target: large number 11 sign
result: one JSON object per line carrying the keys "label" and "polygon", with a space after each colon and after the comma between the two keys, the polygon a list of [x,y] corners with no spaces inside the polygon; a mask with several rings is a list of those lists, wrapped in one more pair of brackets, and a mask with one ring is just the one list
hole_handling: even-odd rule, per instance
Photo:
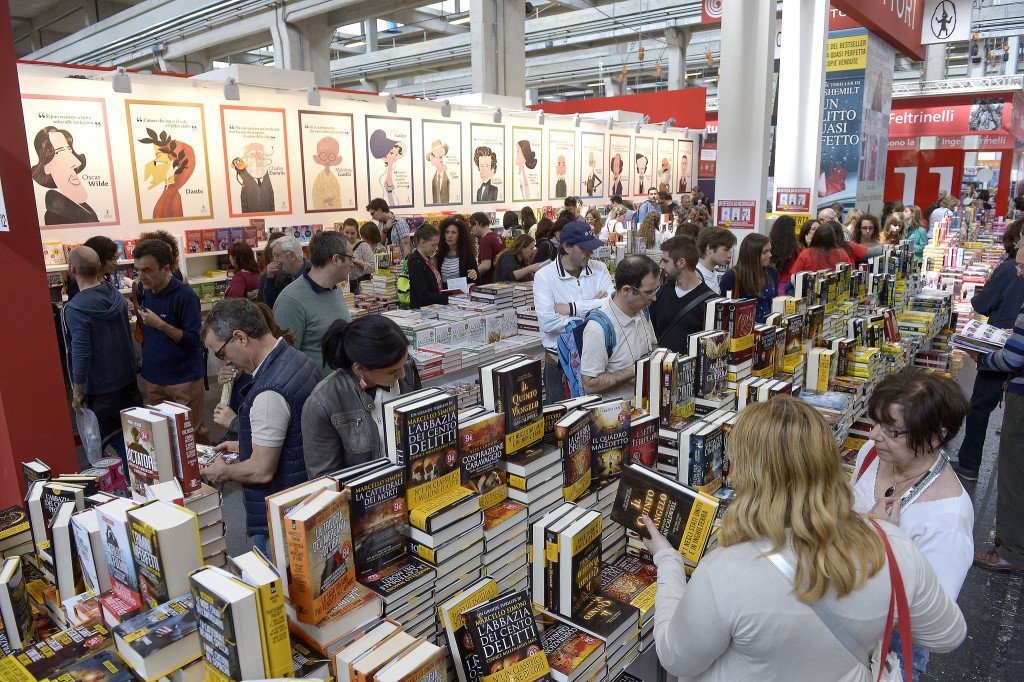
{"label": "large number 11 sign", "polygon": [[939,190],[945,190],[948,194],[959,195],[962,173],[963,153],[958,150],[900,150],[888,152],[884,200],[889,201],[899,200],[908,205],[915,204],[923,207],[931,204],[937,198]]}

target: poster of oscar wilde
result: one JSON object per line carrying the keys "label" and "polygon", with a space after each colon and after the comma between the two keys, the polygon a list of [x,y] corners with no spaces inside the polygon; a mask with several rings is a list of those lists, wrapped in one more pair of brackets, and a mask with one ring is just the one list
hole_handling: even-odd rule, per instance
{"label": "poster of oscar wilde", "polygon": [[111,225],[119,224],[115,185],[111,162],[108,127],[104,101],[98,98],[72,98],[48,95],[23,95],[22,102],[29,152],[29,159],[40,226],[44,229],[49,226],[65,227]]}
{"label": "poster of oscar wilde", "polygon": [[424,202],[428,206],[458,205],[462,203],[462,128],[460,122],[425,120],[422,122],[423,138],[423,157],[417,160],[423,162]]}
{"label": "poster of oscar wilde", "polygon": [[126,100],[125,104],[133,168],[137,209],[140,223],[180,220],[204,219],[213,217],[203,104]]}
{"label": "poster of oscar wilde", "polygon": [[300,152],[305,212],[310,213],[356,209],[356,189],[355,152],[353,134],[353,118],[351,114],[300,110],[298,114],[300,135]]}
{"label": "poster of oscar wilde", "polygon": [[599,198],[605,195],[604,183],[605,133],[583,132],[581,136],[581,148],[580,181],[579,193],[582,198]]}
{"label": "poster of oscar wilde", "polygon": [[488,203],[505,201],[504,173],[505,161],[505,149],[504,145],[505,129],[503,125],[480,124],[472,123],[470,127],[470,152],[473,165],[469,171],[472,203]]}
{"label": "poster of oscar wilde", "polygon": [[609,134],[608,163],[608,196],[629,196],[629,191],[633,165],[631,157],[632,138],[628,135]]}
{"label": "poster of oscar wilde", "polygon": [[367,139],[368,199],[383,198],[391,208],[411,207],[414,203],[414,168],[419,166],[413,162],[412,143],[412,122],[410,118],[366,115],[365,122]]}
{"label": "poster of oscar wilde", "polygon": [[576,168],[575,147],[576,132],[572,130],[560,130],[548,129],[548,150],[546,162],[548,169],[548,198],[554,200],[560,200],[568,196],[570,189],[575,187]]}
{"label": "poster of oscar wilde", "polygon": [[287,214],[291,212],[290,195],[290,178],[286,134],[285,111],[281,109],[220,105],[230,217]]}

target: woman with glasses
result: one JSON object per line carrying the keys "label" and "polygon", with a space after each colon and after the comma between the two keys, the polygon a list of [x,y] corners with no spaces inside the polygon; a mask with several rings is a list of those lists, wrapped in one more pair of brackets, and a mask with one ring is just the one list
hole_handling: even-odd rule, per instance
{"label": "woman with glasses", "polygon": [[735,298],[756,298],[756,323],[762,323],[772,310],[772,300],[778,294],[779,282],[779,273],[771,263],[772,255],[772,244],[767,236],[755,233],[751,233],[746,236],[740,246],[738,259],[736,266],[725,272],[718,283],[723,297],[728,292],[735,292]]}
{"label": "woman with glasses", "polygon": [[[875,424],[869,435],[871,439],[861,448],[853,478],[856,511],[879,513],[906,532],[929,561],[948,595],[955,600],[974,558],[973,528],[974,510],[972,502],[946,458],[943,448],[957,435],[969,408],[968,401],[956,381],[914,368],[906,368],[881,380],[869,398],[868,413]],[[916,681],[927,665],[928,651],[916,645],[913,649],[913,676]],[[898,642],[898,634],[894,633],[894,642]]]}
{"label": "woman with glasses", "polygon": [[[658,568],[653,632],[659,660],[668,673],[690,680],[874,680],[866,664],[857,659],[808,605],[817,601],[827,607],[859,648],[869,651],[884,635],[892,590],[883,534],[890,545],[906,589],[915,639],[933,651],[953,651],[966,636],[967,627],[960,609],[941,587],[933,569],[903,531],[881,520],[876,527],[853,507],[853,498],[830,427],[816,410],[799,399],[781,395],[742,409],[727,444],[735,496],[722,518],[718,547],[703,557],[687,583],[683,557],[644,516],[643,521],[650,537],[644,541]],[[795,581],[789,579],[772,563],[778,558],[795,569]]]}
{"label": "woman with glasses", "polygon": [[382,407],[384,402],[421,387],[414,361],[408,356],[408,340],[396,323],[389,318],[378,315],[368,315],[349,323],[343,320],[336,321],[323,336],[322,347],[324,360],[334,371],[317,385],[303,406],[301,424],[307,473],[311,479],[339,469],[368,461],[385,455]]}

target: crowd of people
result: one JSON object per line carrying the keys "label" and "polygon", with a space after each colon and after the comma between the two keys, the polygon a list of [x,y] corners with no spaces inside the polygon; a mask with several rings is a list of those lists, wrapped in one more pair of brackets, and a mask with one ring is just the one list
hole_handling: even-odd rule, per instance
{"label": "crowd of people", "polygon": [[[214,408],[213,419],[229,431],[216,450],[240,453],[237,464],[217,459],[203,472],[213,484],[236,481],[244,491],[247,533],[256,547],[269,549],[264,497],[312,477],[385,455],[382,403],[421,386],[405,335],[393,320],[376,314],[350,320],[341,285],[362,283],[375,269],[376,254],[392,246],[407,260],[411,307],[447,302],[447,281],[464,278],[471,283],[532,281],[543,350],[546,403],[567,397],[557,340],[574,322],[583,321],[580,373],[585,392],[631,398],[637,362],[658,346],[686,354],[690,335],[704,328],[704,301],[727,292],[756,299],[759,323],[771,310],[772,298],[786,292],[793,272],[877,257],[899,215],[902,239],[928,230],[917,206],[896,207],[884,218],[828,208],[797,230],[793,218],[779,217],[768,237],[751,232],[738,247],[733,232],[712,225],[705,206],[684,194],[684,206],[654,190],[638,209],[616,202],[606,220],[570,196],[555,222],[509,211],[502,222],[515,236],[507,247],[482,212],[411,230],[380,198],[366,206],[374,220],[314,235],[307,248],[285,234],[272,234],[260,263],[246,244],[234,243],[228,253],[235,272],[227,297],[202,317],[198,295],[182,280],[174,244],[153,233],[132,252],[139,281],[133,296],[135,326],[125,299],[105,277],[116,260],[105,238],[95,237],[69,254],[75,293],[64,308],[63,323],[73,398],[96,412],[104,437],[120,431],[120,409],[169,399],[191,407],[198,441],[209,441],[204,406],[208,354],[220,361],[219,383],[232,383],[229,399]],[[674,675],[727,679],[779,669],[807,678],[866,679],[861,661],[804,606],[824,604],[859,647],[868,650],[884,635],[892,562],[900,567],[913,621],[913,679],[926,669],[928,651],[949,651],[963,640],[967,627],[954,601],[972,562],[996,570],[1024,572],[1024,511],[1012,492],[1024,473],[1014,446],[1024,434],[1024,256],[1017,249],[1024,217],[1009,228],[1008,258],[973,304],[996,325],[1014,328],[1005,350],[978,358],[980,372],[970,404],[954,381],[911,368],[884,379],[870,396],[871,438],[860,453],[852,487],[845,478],[830,428],[817,412],[799,400],[782,397],[745,408],[729,441],[736,496],[723,520],[721,548],[704,559],[687,586],[681,558],[651,526],[647,545],[660,569],[654,633],[661,662]],[[973,506],[959,479],[975,480],[989,415],[1012,372],[1001,444],[996,548],[974,553]],[[630,253],[611,273],[593,252],[631,229],[649,236],[661,259]],[[947,468],[944,450],[967,418],[967,435],[957,461]],[[790,582],[764,556],[776,554],[796,569]],[[902,650],[899,632],[892,633],[891,647]],[[815,656],[793,656],[802,647]]]}

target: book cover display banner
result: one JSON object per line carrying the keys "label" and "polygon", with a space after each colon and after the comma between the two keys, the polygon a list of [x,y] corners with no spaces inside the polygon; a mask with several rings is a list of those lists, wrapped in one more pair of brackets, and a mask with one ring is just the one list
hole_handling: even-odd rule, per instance
{"label": "book cover display banner", "polygon": [[100,98],[73,98],[51,95],[29,95],[22,96],[22,101],[39,224],[44,229],[49,226],[70,227],[116,225],[120,222],[116,200],[105,102]]}
{"label": "book cover display banner", "polygon": [[125,104],[139,223],[213,218],[212,195],[207,149],[204,109],[202,104],[126,100]]}
{"label": "book cover display banner", "polygon": [[510,159],[512,163],[512,202],[538,201],[542,199],[542,169],[541,160],[543,128],[538,128],[512,126],[512,133],[513,144]]}
{"label": "book cover display banner", "polygon": [[568,189],[576,186],[576,158],[575,154],[576,132],[569,130],[548,130],[548,146],[546,163],[548,167],[548,198],[553,201],[563,199],[568,196]]}
{"label": "book cover display banner", "polygon": [[655,177],[657,181],[658,190],[672,193],[676,191],[673,181],[676,176],[675,159],[675,140],[671,139],[658,139],[656,145],[656,152],[655,157],[657,164]]}
{"label": "book cover display banner", "polygon": [[366,115],[365,122],[367,141],[367,156],[368,200],[375,198],[383,198],[392,209],[412,207],[415,203],[414,184],[414,167],[412,151],[412,122],[411,118]]}
{"label": "book cover display banner", "polygon": [[628,196],[634,163],[630,154],[632,141],[631,136],[611,134],[609,138],[608,164],[609,182],[608,196]]}
{"label": "book cover display banner", "polygon": [[636,136],[635,141],[635,148],[634,161],[635,165],[634,196],[645,196],[652,185],[652,179],[654,175],[654,138]]}
{"label": "book cover display banner", "polygon": [[471,203],[490,203],[505,201],[505,129],[504,125],[480,124],[470,124],[470,147],[473,165],[470,173]]}
{"label": "book cover display banner", "polygon": [[354,127],[352,114],[300,110],[298,114],[300,151],[304,205],[306,213],[314,213],[357,209]]}
{"label": "book cover display banner", "polygon": [[286,214],[291,213],[290,184],[286,127],[284,109],[234,106],[221,105],[220,109],[227,182],[229,214],[233,217]]}
{"label": "book cover display banner", "polygon": [[583,132],[581,136],[581,160],[580,164],[581,174],[579,193],[582,198],[600,198],[604,196],[605,191],[603,186],[605,174],[604,166],[605,150],[605,133]]}
{"label": "book cover display banner", "polygon": [[430,206],[461,205],[463,177],[462,126],[460,122],[426,120],[422,122],[422,131],[424,166],[423,164],[424,204]]}
{"label": "book cover display banner", "polygon": [[698,169],[698,164],[696,159],[694,159],[694,145],[692,140],[686,139],[681,139],[677,141],[675,170],[676,174],[675,178],[676,184],[675,191],[681,193],[691,191],[692,187],[696,184],[696,180],[695,176]]}
{"label": "book cover display banner", "polygon": [[826,206],[838,201],[846,208],[852,208],[856,200],[860,161],[862,116],[864,104],[865,71],[867,54],[868,35],[865,29],[846,29],[829,32],[821,145],[820,165],[817,192],[819,206]]}

